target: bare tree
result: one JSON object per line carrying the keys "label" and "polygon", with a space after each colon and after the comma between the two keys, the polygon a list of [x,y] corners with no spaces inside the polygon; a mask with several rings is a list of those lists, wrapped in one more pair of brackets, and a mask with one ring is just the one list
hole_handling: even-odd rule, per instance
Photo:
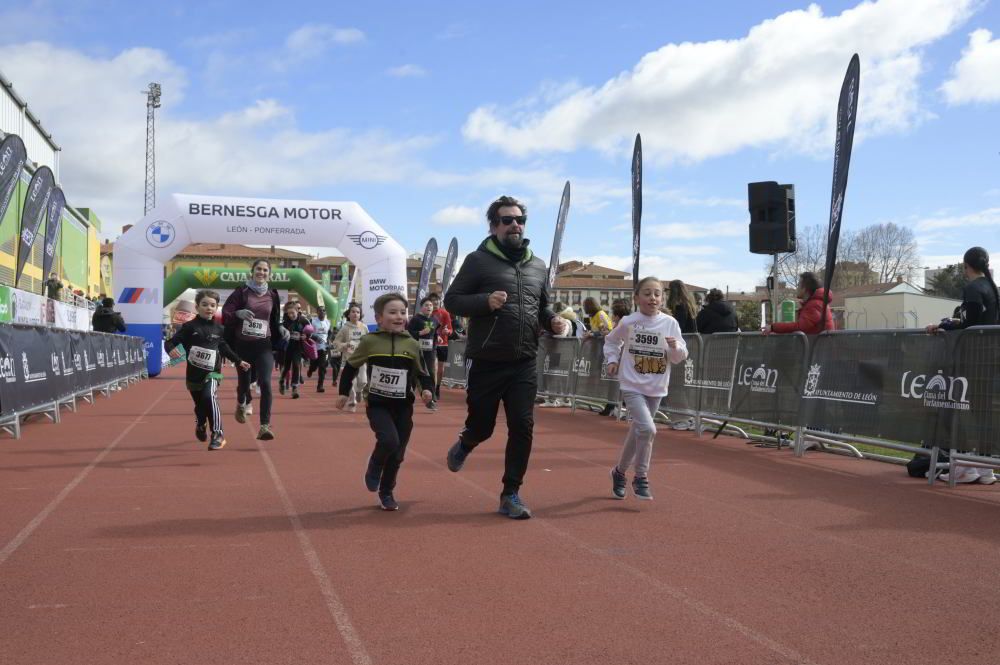
{"label": "bare tree", "polygon": [[[817,224],[800,229],[796,241],[796,252],[779,257],[778,272],[779,280],[793,286],[798,283],[799,275],[804,272],[812,272],[821,276],[825,266],[827,240],[825,227]],[[771,269],[771,263],[770,258],[765,268],[769,274]]]}
{"label": "bare tree", "polygon": [[908,278],[919,261],[917,244],[912,230],[890,222],[867,227],[861,232],[867,236],[869,256],[865,258],[870,268],[878,274],[879,282],[889,282]]}

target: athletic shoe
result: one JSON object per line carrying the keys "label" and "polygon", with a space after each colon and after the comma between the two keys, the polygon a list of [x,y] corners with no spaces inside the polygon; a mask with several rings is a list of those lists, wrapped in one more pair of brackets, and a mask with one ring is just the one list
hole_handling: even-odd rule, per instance
{"label": "athletic shoe", "polygon": [[680,431],[684,431],[693,429],[694,424],[692,419],[682,420],[672,421],[669,426],[674,430]]}
{"label": "athletic shoe", "polygon": [[317,393],[325,393],[326,391],[326,389],[322,386],[318,386],[317,389]]}
{"label": "athletic shoe", "polygon": [[260,387],[258,383],[254,383],[253,386],[254,393],[258,396],[260,395]]}
{"label": "athletic shoe", "polygon": [[244,410],[245,415],[252,415],[253,411],[252,404],[246,404]]}
{"label": "athletic shoe", "polygon": [[[961,484],[974,483],[978,481],[980,476],[976,468],[972,467],[955,464],[952,468],[952,472],[956,473],[955,482]],[[950,482],[951,477],[950,473],[945,472],[938,477],[943,481]]]}
{"label": "athletic shoe", "polygon": [[450,448],[447,454],[447,465],[449,470],[456,473],[462,469],[470,451],[466,451],[462,446],[460,441],[458,441]]}
{"label": "athletic shoe", "polygon": [[599,413],[599,415],[604,416],[611,416],[615,408],[615,405],[609,403],[605,405],[605,406]]}
{"label": "athletic shoe", "polygon": [[357,409],[357,402],[350,404],[347,405],[347,410],[351,413],[356,413]]}
{"label": "athletic shoe", "polygon": [[997,480],[993,469],[979,468],[977,469],[978,477],[978,483],[988,485],[994,484]]}
{"label": "athletic shoe", "polygon": [[196,427],[195,431],[195,435],[198,440],[202,442],[207,441],[207,431],[205,423],[199,423]]}
{"label": "athletic shoe", "polygon": [[501,514],[513,519],[522,520],[531,518],[531,511],[521,501],[517,493],[501,495],[500,505],[498,511]]}
{"label": "athletic shoe", "polygon": [[218,450],[224,447],[227,443],[223,436],[217,434],[213,434],[211,441],[208,447],[208,451],[213,451]]}
{"label": "athletic shoe", "polygon": [[269,424],[261,424],[257,437],[258,440],[274,440],[274,434],[270,428]]}
{"label": "athletic shoe", "polygon": [[297,388],[293,388],[292,390],[292,394],[291,395],[292,399],[299,399],[300,395]]}
{"label": "athletic shoe", "polygon": [[372,456],[371,458],[370,456],[364,478],[365,485],[369,492],[373,492],[377,491],[379,487],[383,470],[382,466],[376,464]]}
{"label": "athletic shoe", "polygon": [[[243,424],[246,422],[246,418],[247,412],[248,407],[239,403],[236,408],[235,415],[235,419],[238,423]],[[206,439],[199,439],[203,441]]]}
{"label": "athletic shoe", "polygon": [[279,394],[284,395],[286,391],[285,383],[282,381],[283,382],[279,382]]}
{"label": "athletic shoe", "polygon": [[385,511],[395,511],[399,510],[399,505],[394,498],[392,492],[379,492],[378,494],[379,504],[380,508]]}
{"label": "athletic shoe", "polygon": [[653,500],[653,496],[649,487],[648,478],[637,476],[633,480],[632,486],[633,488],[633,492],[637,499],[644,500]]}
{"label": "athletic shoe", "polygon": [[610,470],[611,479],[613,484],[612,489],[613,497],[617,499],[626,499],[626,491],[627,479],[625,474],[619,471],[617,465]]}
{"label": "athletic shoe", "polygon": [[313,370],[309,369],[307,373],[307,378],[311,378],[313,374]]}
{"label": "athletic shoe", "polygon": [[426,408],[430,411],[434,412],[438,410],[438,408],[435,401],[430,401],[432,402],[428,403]]}

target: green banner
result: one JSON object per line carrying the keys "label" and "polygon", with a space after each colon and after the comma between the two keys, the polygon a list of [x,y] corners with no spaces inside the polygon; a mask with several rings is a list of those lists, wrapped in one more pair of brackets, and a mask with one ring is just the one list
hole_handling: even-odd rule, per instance
{"label": "green banner", "polygon": [[796,302],[792,300],[786,299],[779,304],[779,314],[778,321],[790,323],[796,321]]}
{"label": "green banner", "polygon": [[0,285],[0,323],[10,323],[12,319],[11,292],[9,287],[5,285]]}
{"label": "green banner", "polygon": [[327,269],[322,272],[322,284],[323,288],[326,293],[331,293],[331,269]]}
{"label": "green banner", "polygon": [[346,310],[348,302],[350,282],[349,281],[349,264],[345,262],[341,267],[342,274],[338,289],[338,304],[341,312],[347,311]]}

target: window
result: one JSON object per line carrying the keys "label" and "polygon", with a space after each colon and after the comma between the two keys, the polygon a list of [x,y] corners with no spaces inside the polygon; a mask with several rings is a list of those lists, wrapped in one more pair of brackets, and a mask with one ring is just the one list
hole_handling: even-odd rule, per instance
{"label": "window", "polygon": [[581,291],[572,291],[572,306],[580,306],[582,302]]}

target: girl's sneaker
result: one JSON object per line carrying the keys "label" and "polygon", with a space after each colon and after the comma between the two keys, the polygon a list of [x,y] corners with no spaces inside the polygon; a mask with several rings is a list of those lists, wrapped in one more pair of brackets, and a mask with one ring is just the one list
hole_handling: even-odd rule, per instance
{"label": "girl's sneaker", "polygon": [[203,442],[207,441],[207,429],[205,423],[199,423],[196,427],[195,433],[196,437],[199,441]]}
{"label": "girl's sneaker", "polygon": [[653,496],[649,487],[648,478],[645,477],[635,476],[632,485],[634,493],[637,499],[644,500],[653,500]]}
{"label": "girl's sneaker", "polygon": [[226,441],[223,436],[217,434],[213,434],[211,441],[208,447],[208,451],[213,451],[218,450],[222,448],[226,445]]}
{"label": "girl's sneaker", "polygon": [[981,468],[977,468],[978,478],[978,483],[983,484],[990,485],[994,484],[997,480],[993,469]]}
{"label": "girl's sneaker", "polygon": [[399,510],[399,505],[394,498],[392,492],[378,492],[379,506],[383,511],[395,511]]}
{"label": "girl's sneaker", "polygon": [[617,499],[626,499],[626,491],[627,479],[625,474],[619,471],[617,465],[611,469],[610,473],[612,481],[612,489],[613,497]]}
{"label": "girl's sneaker", "polygon": [[244,414],[247,415],[252,415],[253,411],[252,404],[246,404],[244,408]]}
{"label": "girl's sneaker", "polygon": [[257,437],[258,440],[274,440],[274,434],[268,424],[261,424]]}

